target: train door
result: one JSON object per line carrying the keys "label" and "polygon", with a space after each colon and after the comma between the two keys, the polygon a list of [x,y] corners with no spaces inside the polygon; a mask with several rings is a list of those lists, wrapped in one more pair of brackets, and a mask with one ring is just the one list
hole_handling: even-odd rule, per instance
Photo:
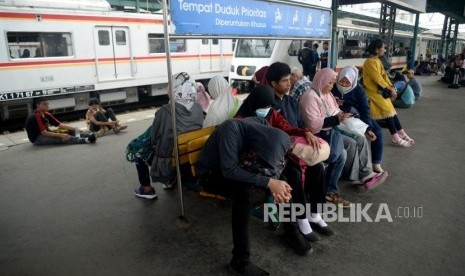
{"label": "train door", "polygon": [[223,57],[222,56],[221,47],[219,39],[202,39],[200,47],[200,72],[213,72],[222,70],[222,65],[221,67]]}
{"label": "train door", "polygon": [[105,81],[132,78],[132,58],[130,46],[129,29],[126,27],[97,26],[94,31],[94,36],[96,44],[95,48],[97,69],[97,76],[99,81]]}

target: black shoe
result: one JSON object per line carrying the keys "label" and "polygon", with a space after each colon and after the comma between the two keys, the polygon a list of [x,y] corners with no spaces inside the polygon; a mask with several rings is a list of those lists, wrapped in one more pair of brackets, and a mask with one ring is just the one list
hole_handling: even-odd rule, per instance
{"label": "black shoe", "polygon": [[331,236],[335,234],[335,232],[328,226],[323,227],[321,226],[317,223],[310,222],[310,227],[311,225],[312,229],[321,234],[327,236]]}
{"label": "black shoe", "polygon": [[90,133],[86,139],[88,143],[95,143],[97,139],[94,133]]}
{"label": "black shoe", "polygon": [[295,223],[283,223],[283,227],[285,232],[284,237],[285,242],[298,254],[301,255],[305,255],[310,252],[311,254],[312,250],[311,245],[300,231],[297,224]]}
{"label": "black shoe", "polygon": [[237,275],[256,276],[263,276],[270,275],[270,273],[264,270],[257,266],[253,263],[249,261],[245,262],[237,262],[233,260],[232,259],[229,266],[229,270]]}
{"label": "black shoe", "polygon": [[[320,240],[320,237],[314,232],[316,231],[312,231],[312,232],[308,234],[303,234],[302,232],[302,234],[308,241],[312,242],[316,242]],[[313,227],[312,228],[313,230]]]}

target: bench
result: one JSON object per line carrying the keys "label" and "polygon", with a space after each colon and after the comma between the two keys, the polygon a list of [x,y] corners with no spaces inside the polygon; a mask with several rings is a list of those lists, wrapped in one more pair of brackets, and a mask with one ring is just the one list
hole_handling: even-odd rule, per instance
{"label": "bench", "polygon": [[[178,135],[177,140],[178,151],[179,159],[179,166],[189,164],[192,175],[195,179],[196,173],[195,164],[199,159],[203,148],[210,135],[216,128],[216,126],[211,126],[211,127],[199,129],[183,133]],[[206,197],[219,199],[224,200],[226,199],[223,196],[212,194],[204,191],[200,191],[200,195]],[[173,166],[175,166],[175,160],[173,157]]]}
{"label": "bench", "polygon": [[[195,179],[196,173],[195,165],[199,158],[203,148],[210,135],[218,126],[214,126],[206,128],[199,129],[183,133],[178,135],[177,140],[178,151],[179,159],[179,166],[188,164],[190,167],[192,175]],[[199,194],[204,197],[222,200],[226,200],[227,199],[223,196],[206,192],[201,190]],[[252,214],[258,218],[263,219],[263,210],[262,206],[252,208]],[[279,221],[274,221],[270,220],[269,225],[271,229],[276,230],[280,225]],[[273,203],[273,198],[265,193],[264,203]],[[174,157],[173,159],[173,166],[176,165]]]}

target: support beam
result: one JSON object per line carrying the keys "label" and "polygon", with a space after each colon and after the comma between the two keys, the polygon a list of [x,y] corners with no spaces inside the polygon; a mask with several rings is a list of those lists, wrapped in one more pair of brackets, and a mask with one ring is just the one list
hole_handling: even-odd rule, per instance
{"label": "support beam", "polygon": [[439,50],[440,55],[444,58],[447,58],[447,56],[445,52],[445,48],[446,34],[449,17],[446,15],[444,16],[444,20],[441,37],[441,42]]}
{"label": "support beam", "polygon": [[396,15],[396,8],[383,3],[381,5],[380,20],[379,33],[380,37],[384,40],[386,46],[386,50],[387,57],[390,61],[393,53],[394,45],[394,35]]}
{"label": "support beam", "polygon": [[456,47],[457,43],[457,41],[459,25],[457,21],[457,20],[454,19],[453,24],[454,26],[452,42],[451,47],[451,54],[455,54],[457,51]]}
{"label": "support beam", "polygon": [[418,36],[419,21],[420,15],[419,13],[416,13],[415,24],[413,39],[411,47],[411,52],[409,56],[407,57],[409,58],[408,62],[409,62],[407,65],[409,69],[413,69],[414,67],[415,60],[416,54],[416,48]]}
{"label": "support beam", "polygon": [[337,30],[337,16],[338,12],[339,0],[332,0],[332,33],[330,49],[330,61],[329,66],[334,70],[336,69],[337,55],[337,41],[338,37]]}

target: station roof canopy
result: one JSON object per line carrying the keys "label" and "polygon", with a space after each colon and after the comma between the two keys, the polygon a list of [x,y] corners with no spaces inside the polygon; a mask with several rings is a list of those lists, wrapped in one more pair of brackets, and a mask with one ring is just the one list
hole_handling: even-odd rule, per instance
{"label": "station roof canopy", "polygon": [[[457,0],[423,0],[418,1],[412,0],[381,0],[380,3],[385,3],[407,11],[415,13],[419,12],[425,12],[430,13],[437,12],[451,17],[457,20],[459,24],[465,24],[465,1]],[[349,5],[358,4],[373,3],[373,1],[361,0],[339,0],[339,5]],[[426,1],[426,11],[421,11],[421,9],[416,9],[419,7],[418,3],[423,3],[423,6],[425,1]]]}
{"label": "station roof canopy", "polygon": [[441,13],[449,16],[457,20],[459,24],[465,24],[465,1],[455,0],[427,0],[427,7],[426,12],[430,13],[435,12]]}

